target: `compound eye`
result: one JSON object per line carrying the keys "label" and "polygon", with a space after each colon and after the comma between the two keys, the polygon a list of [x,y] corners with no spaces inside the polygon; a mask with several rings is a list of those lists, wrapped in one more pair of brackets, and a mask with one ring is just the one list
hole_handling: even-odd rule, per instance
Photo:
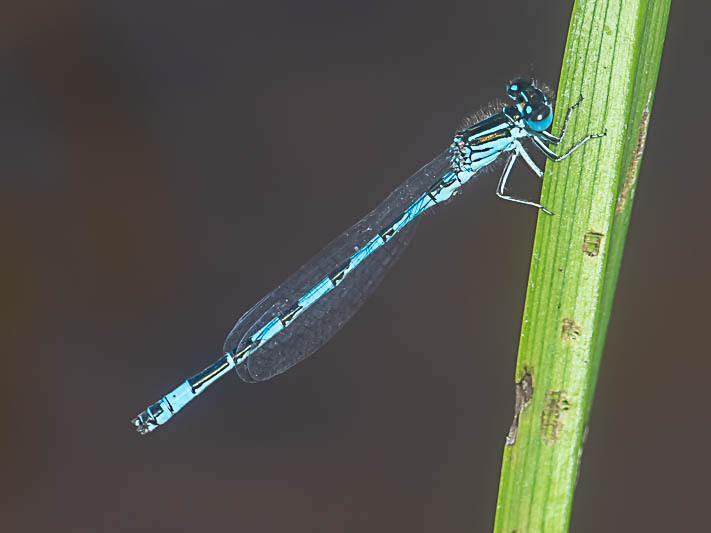
{"label": "compound eye", "polygon": [[527,107],[527,113],[526,122],[529,128],[535,131],[544,131],[551,126],[553,115],[550,108],[546,104],[537,106],[529,112]]}
{"label": "compound eye", "polygon": [[507,86],[506,91],[509,97],[514,100],[518,100],[520,97],[522,92],[525,91],[531,87],[531,81],[523,78],[514,78]]}

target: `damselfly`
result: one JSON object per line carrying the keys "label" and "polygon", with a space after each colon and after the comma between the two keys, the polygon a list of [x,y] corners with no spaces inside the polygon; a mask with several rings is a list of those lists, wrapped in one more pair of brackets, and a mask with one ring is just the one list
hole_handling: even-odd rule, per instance
{"label": "damselfly", "polygon": [[508,83],[506,93],[513,102],[457,133],[450,147],[411,176],[391,193],[380,205],[342,234],[242,316],[227,337],[221,358],[201,372],[188,379],[167,395],[133,419],[132,423],[139,433],[146,434],[169,420],[190,401],[234,367],[241,380],[253,383],[267,380],[291,368],[321,347],[347,322],[369,297],[411,241],[421,213],[450,199],[472,178],[505,154],[507,158],[495,194],[504,199],[533,206],[552,214],[538,203],[507,195],[504,190],[511,170],[519,156],[542,179],[543,174],[521,143],[527,139],[549,159],[560,162],[589,140],[605,134],[587,135],[562,155],[555,154],[547,145],[560,143],[565,134],[572,111],[579,105],[582,98],[567,111],[560,136],[549,133],[553,115],[551,102],[545,91],[529,79],[517,78]]}

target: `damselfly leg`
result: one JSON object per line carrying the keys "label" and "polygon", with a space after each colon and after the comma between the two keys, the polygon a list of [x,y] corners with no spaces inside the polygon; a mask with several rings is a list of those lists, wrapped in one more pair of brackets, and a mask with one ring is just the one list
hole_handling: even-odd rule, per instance
{"label": "damselfly leg", "polygon": [[505,187],[512,168],[518,156],[521,155],[526,162],[539,177],[543,178],[543,173],[536,165],[522,146],[518,142],[511,155],[507,161],[499,181],[496,192],[497,196],[502,199],[535,207],[548,214],[554,214],[545,207],[538,203],[505,194]]}

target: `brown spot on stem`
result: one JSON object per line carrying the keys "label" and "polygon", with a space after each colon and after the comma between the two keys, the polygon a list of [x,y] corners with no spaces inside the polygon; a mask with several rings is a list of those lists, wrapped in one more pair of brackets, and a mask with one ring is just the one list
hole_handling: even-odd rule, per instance
{"label": "brown spot on stem", "polygon": [[524,409],[531,400],[533,395],[533,380],[528,368],[524,367],[524,374],[519,382],[515,382],[515,404],[513,420],[506,438],[506,446],[512,446],[516,443],[520,415]]}
{"label": "brown spot on stem", "polygon": [[583,253],[589,257],[595,257],[599,255],[601,249],[601,245],[604,234],[590,230],[585,233],[583,241]]}
{"label": "brown spot on stem", "polygon": [[647,136],[650,112],[649,105],[651,98],[651,92],[650,92],[647,104],[642,113],[638,130],[637,143],[631,157],[626,169],[622,185],[617,198],[615,213],[619,214],[623,213],[626,205],[627,199],[633,196],[638,174],[639,167],[644,150]]}
{"label": "brown spot on stem", "polygon": [[581,329],[572,319],[568,318],[564,318],[562,322],[561,333],[561,339],[567,342],[571,342],[576,341],[581,334]]}
{"label": "brown spot on stem", "polygon": [[541,415],[541,425],[542,439],[545,444],[550,445],[554,444],[558,441],[563,427],[565,415],[569,408],[569,403],[567,399],[567,393],[564,391],[558,391],[552,390],[546,392],[544,408]]}

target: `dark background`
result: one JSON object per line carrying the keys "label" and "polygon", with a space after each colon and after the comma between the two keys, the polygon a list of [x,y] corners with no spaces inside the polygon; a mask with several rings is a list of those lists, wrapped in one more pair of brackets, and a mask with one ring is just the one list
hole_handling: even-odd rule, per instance
{"label": "dark background", "polygon": [[[361,313],[314,357],[271,382],[250,386],[229,375],[157,433],[141,439],[128,424],[131,417],[219,356],[224,336],[245,310],[447,145],[462,116],[502,94],[511,75],[530,73],[557,84],[570,14],[570,2],[343,2],[322,1],[162,3],[106,0],[97,2],[15,3],[0,18],[0,146],[2,254],[3,408],[1,523],[2,531],[471,532],[492,529],[503,442],[512,415],[514,366],[536,212],[495,198],[492,174],[469,186],[469,193],[428,219],[400,263]],[[709,32],[698,26],[711,15],[705,3],[684,1],[673,6],[650,131],[572,518],[572,532],[704,530],[708,523],[709,431],[709,259],[708,66]],[[536,198],[539,183],[521,164],[510,181],[515,192]]]}

